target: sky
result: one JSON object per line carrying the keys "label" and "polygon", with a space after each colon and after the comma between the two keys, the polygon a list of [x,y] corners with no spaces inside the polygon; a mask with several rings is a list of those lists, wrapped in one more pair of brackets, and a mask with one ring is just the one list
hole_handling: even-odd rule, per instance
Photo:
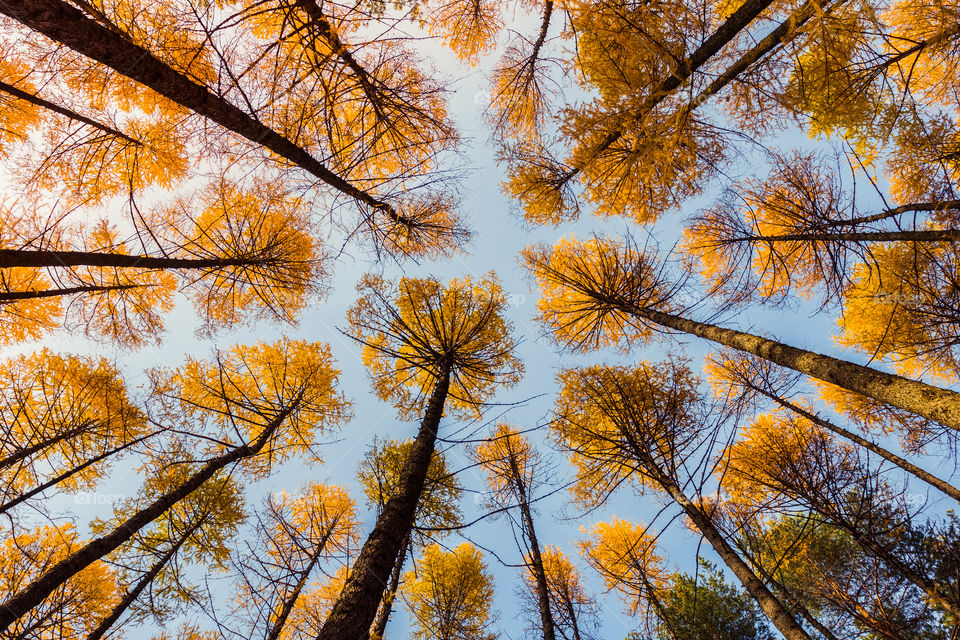
{"label": "sky", "polygon": [[[470,424],[444,419],[440,437],[485,437],[500,420],[523,429],[542,426],[530,436],[553,465],[558,483],[570,480],[570,470],[562,456],[551,448],[546,428],[556,389],[556,375],[562,368],[594,363],[623,364],[662,359],[667,352],[688,355],[697,371],[710,347],[698,338],[674,338],[625,353],[609,350],[583,355],[561,352],[534,318],[537,291],[517,258],[524,247],[540,242],[550,244],[571,232],[582,238],[592,233],[618,234],[629,228],[641,237],[647,232],[623,220],[602,220],[590,214],[588,205],[579,221],[554,228],[529,228],[499,187],[505,173],[496,161],[483,111],[486,103],[485,76],[499,52],[490,53],[478,67],[461,67],[435,41],[424,45],[434,56],[440,72],[453,80],[449,108],[463,138],[462,156],[468,170],[459,188],[462,211],[475,236],[463,254],[440,261],[380,265],[386,276],[480,277],[495,270],[511,303],[508,312],[526,371],[521,384],[498,393],[480,421]],[[197,324],[190,305],[181,298],[168,320],[163,343],[133,352],[71,336],[57,335],[42,342],[58,350],[101,355],[117,360],[132,388],[143,382],[142,372],[153,366],[177,367],[188,356],[200,357],[236,344],[275,340],[283,336],[330,343],[340,374],[340,387],[353,404],[354,416],[320,448],[325,462],[312,467],[292,460],[277,473],[249,489],[248,506],[270,492],[295,491],[309,480],[346,485],[358,502],[366,533],[372,528],[374,513],[364,502],[355,482],[356,466],[375,438],[403,439],[415,435],[418,423],[398,420],[395,409],[374,397],[356,344],[343,335],[346,309],[354,302],[356,281],[371,268],[367,252],[350,246],[336,263],[329,296],[305,310],[296,328],[265,323],[222,333],[209,340],[193,334]],[[579,566],[589,589],[601,601],[599,637],[617,640],[638,627],[638,620],[629,616],[615,594],[605,594],[600,580],[579,557],[576,542],[585,537],[581,530],[616,517],[647,523],[663,505],[657,497],[623,490],[603,507],[586,514],[571,505],[563,490],[537,503],[537,528],[541,543],[559,546]],[[522,638],[515,590],[520,580],[519,555],[505,520],[489,518],[443,541],[452,548],[466,538],[481,547],[496,584],[495,608],[500,619],[495,628],[505,640]],[[832,341],[836,321],[827,314],[814,316],[812,306],[801,305],[789,310],[751,309],[726,323],[741,329],[759,331],[792,345],[864,362],[863,357],[839,350]],[[119,466],[95,493],[60,497],[55,504],[83,525],[93,513],[104,514],[114,500],[129,496],[138,485],[135,469]],[[711,550],[675,521],[661,543],[669,565],[692,573],[697,553],[714,560]],[[678,239],[683,220],[715,199],[720,185],[713,185],[702,197],[689,202],[679,211],[670,211],[650,230],[666,249]],[[483,513],[477,499],[487,482],[476,468],[465,468],[458,479],[468,491],[462,504],[465,522]],[[398,607],[388,628],[388,638],[409,638],[409,620],[404,607]],[[463,445],[444,445],[452,468],[470,467]],[[813,145],[797,130],[776,141],[784,148]],[[737,160],[732,173],[748,172],[760,166],[756,154]],[[6,353],[29,350],[40,344],[8,349]],[[512,23],[516,29],[526,28],[526,19]]]}

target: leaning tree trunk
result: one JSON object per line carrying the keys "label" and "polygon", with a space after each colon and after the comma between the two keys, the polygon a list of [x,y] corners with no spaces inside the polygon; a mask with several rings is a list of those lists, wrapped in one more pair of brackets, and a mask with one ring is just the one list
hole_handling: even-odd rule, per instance
{"label": "leaning tree trunk", "polygon": [[0,292],[0,304],[13,303],[20,301],[72,295],[79,293],[104,293],[115,291],[128,290],[143,287],[147,285],[127,284],[129,285],[90,285],[26,291],[8,291]]}
{"label": "leaning tree trunk", "polygon": [[201,469],[180,485],[164,494],[106,534],[89,542],[48,569],[31,583],[0,605],[0,631],[4,630],[13,622],[38,605],[47,597],[76,574],[118,548],[133,537],[140,530],[200,487],[218,472],[231,464],[258,454],[266,444],[271,436],[292,411],[292,407],[286,409],[265,427],[263,432],[254,443],[237,447],[207,462]]}
{"label": "leaning tree trunk", "polygon": [[383,597],[381,606],[370,632],[370,640],[382,640],[391,614],[393,605],[398,591],[403,568],[406,558],[411,549],[411,539],[409,533],[403,544],[390,577],[390,582]]}
{"label": "leaning tree trunk", "polygon": [[780,242],[822,242],[826,243],[883,242],[920,242],[924,243],[943,242],[955,242],[960,240],[960,229],[926,229],[913,231],[859,231],[801,232],[763,236],[763,235],[736,237],[723,242],[727,244],[739,243],[766,244]]}
{"label": "leaning tree trunk", "polygon": [[813,640],[805,630],[800,626],[786,607],[766,586],[726,540],[715,526],[696,505],[689,500],[676,483],[658,473],[658,482],[674,501],[679,504],[687,516],[753,598],[775,626],[787,640]]}
{"label": "leaning tree trunk", "polygon": [[697,336],[765,359],[774,363],[932,420],[960,431],[960,393],[930,385],[825,355],[797,348],[752,334],[697,321],[616,300],[610,300],[625,312],[667,328]]}
{"label": "leaning tree trunk", "polygon": [[384,212],[399,223],[408,223],[407,219],[397,213],[392,206],[351,183],[325,166],[304,149],[221,97],[164,63],[147,50],[85,15],[80,10],[61,0],[6,0],[0,4],[0,13],[89,58],[101,63],[186,108],[270,151],[308,172],[329,186],[378,211]]}
{"label": "leaning tree trunk", "polygon": [[758,388],[752,387],[760,393],[770,398],[780,405],[802,416],[815,424],[841,436],[863,447],[921,480],[927,483],[956,500],[960,502],[960,489],[924,470],[916,465],[854,432],[834,424],[774,394]]}
{"label": "leaning tree trunk", "polygon": [[0,469],[4,469],[49,447],[91,430],[92,427],[97,426],[93,421],[82,421],[81,423],[61,433],[54,435],[13,452],[0,459]]}
{"label": "leaning tree trunk", "polygon": [[414,445],[399,481],[397,492],[388,499],[373,529],[364,544],[340,595],[318,635],[316,640],[363,640],[367,638],[385,590],[390,571],[394,567],[402,545],[413,526],[416,513],[434,451],[437,433],[450,383],[450,367],[446,364],[439,373]]}
{"label": "leaning tree trunk", "polygon": [[233,266],[253,266],[264,263],[264,259],[238,257],[234,258],[188,258],[162,257],[101,252],[36,250],[0,249],[0,268],[14,268],[18,267],[35,268],[88,266],[95,267],[158,269],[215,269]]}
{"label": "leaning tree trunk", "polygon": [[174,557],[189,538],[203,524],[204,518],[202,518],[195,523],[183,534],[177,540],[153,565],[140,579],[134,587],[127,592],[106,618],[87,636],[87,640],[100,640],[122,616],[126,611],[140,596]]}

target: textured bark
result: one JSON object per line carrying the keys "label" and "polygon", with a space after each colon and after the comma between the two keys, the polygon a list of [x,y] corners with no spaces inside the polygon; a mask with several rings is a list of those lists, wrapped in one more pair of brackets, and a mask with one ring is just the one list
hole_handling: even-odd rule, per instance
{"label": "textured bark", "polygon": [[691,521],[710,544],[726,565],[737,578],[771,621],[787,640],[813,640],[797,622],[779,599],[775,596],[724,538],[711,521],[687,498],[676,484],[661,476],[658,480],[665,490],[681,507]]}
{"label": "textured bark", "polygon": [[120,601],[92,632],[87,636],[87,640],[100,640],[139,597],[173,558],[193,533],[200,527],[204,520],[202,517],[183,534],[177,540],[153,565],[123,597]]}
{"label": "textured bark", "polygon": [[374,209],[385,213],[398,222],[405,223],[406,219],[398,214],[391,205],[362,190],[329,169],[302,148],[255,118],[163,62],[146,50],[92,19],[62,0],[8,0],[0,4],[0,12],[51,39],[103,64],[221,126],[271,151],[337,190]]}
{"label": "textured bark", "polygon": [[696,321],[614,300],[607,300],[626,312],[664,327],[690,334],[763,358],[774,363],[932,420],[960,431],[960,393],[941,388],[832,357],[798,348],[752,334]]}
{"label": "textured bark", "polygon": [[876,222],[896,217],[904,213],[915,212],[931,212],[960,209],[960,200],[946,200],[932,202],[912,203],[890,208],[877,213],[864,216],[860,216],[844,220],[836,220],[825,225],[831,227],[847,226],[852,227],[861,224]]}
{"label": "textured bark", "polygon": [[960,230],[952,229],[929,229],[916,231],[822,232],[805,232],[764,236],[762,235],[737,237],[724,241],[724,244],[745,242],[754,243],[793,242],[909,242],[954,242],[960,239]]}
{"label": "textured bark", "polygon": [[407,538],[404,542],[391,574],[389,584],[383,598],[381,606],[370,632],[370,636],[371,640],[383,640],[386,629],[399,586],[403,568],[406,558],[411,548],[409,533]]}
{"label": "textured bark", "polygon": [[7,83],[0,81],[0,91],[8,94],[27,102],[64,116],[75,121],[85,124],[109,134],[125,140],[138,146],[142,146],[141,142],[109,126],[75,112],[67,108],[20,89]]}
{"label": "textured bark", "polygon": [[164,494],[106,534],[89,542],[54,565],[19,592],[0,604],[0,631],[5,630],[9,625],[41,602],[61,585],[79,572],[118,548],[133,537],[140,530],[201,486],[218,472],[231,464],[255,455],[265,446],[271,436],[293,409],[287,408],[265,427],[259,438],[253,443],[237,447],[208,461],[203,467],[182,484]]}
{"label": "textured bark", "polygon": [[757,391],[772,399],[783,407],[795,412],[814,423],[863,447],[939,490],[945,494],[960,502],[960,489],[952,485],[871,441],[866,439],[855,433],[832,423],[776,395],[763,390],[757,388]]}
{"label": "textured bark", "polygon": [[47,447],[85,432],[89,430],[95,423],[85,421],[70,429],[18,450],[0,459],[0,470],[8,467],[34,454]]}
{"label": "textured bark", "polygon": [[265,260],[253,258],[177,258],[97,252],[37,250],[0,249],[0,268],[26,267],[32,268],[86,266],[100,267],[159,269],[214,269],[232,266],[248,266],[262,264]]}
{"label": "textured bark", "polygon": [[0,292],[0,304],[28,300],[71,295],[82,293],[102,293],[139,288],[145,285],[112,285],[108,286],[92,285],[81,286],[31,291],[14,291]]}
{"label": "textured bark", "polygon": [[412,528],[434,450],[439,425],[450,382],[450,368],[447,364],[440,370],[408,462],[401,476],[397,492],[388,499],[373,529],[364,544],[339,597],[317,637],[318,640],[366,640],[384,593],[390,571],[394,567],[404,540]]}

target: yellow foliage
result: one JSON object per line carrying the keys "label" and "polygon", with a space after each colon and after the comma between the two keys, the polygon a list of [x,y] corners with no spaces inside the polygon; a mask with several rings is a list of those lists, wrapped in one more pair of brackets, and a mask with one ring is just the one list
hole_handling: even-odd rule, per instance
{"label": "yellow foliage", "polygon": [[354,502],[345,488],[311,481],[293,495],[282,492],[275,502],[275,513],[283,516],[274,522],[274,531],[268,551],[273,557],[284,558],[305,552],[313,553],[322,545],[324,557],[349,556],[358,545],[360,537],[359,522],[356,517]]}
{"label": "yellow foliage", "polygon": [[329,345],[282,338],[279,342],[236,346],[211,361],[189,359],[183,367],[166,375],[155,373],[158,394],[169,404],[180,405],[172,410],[189,420],[202,419],[220,429],[228,440],[253,443],[276,422],[281,422],[257,458],[246,463],[254,474],[264,474],[270,467],[294,455],[309,454],[316,459],[315,438],[349,417],[349,404],[336,388],[339,370],[333,368]]}
{"label": "yellow foliage", "polygon": [[412,616],[414,628],[413,635],[417,640],[493,640],[497,636],[486,631],[493,621],[491,608],[494,594],[493,580],[482,559],[482,554],[472,544],[465,542],[447,553],[437,544],[428,546],[415,568],[405,575],[406,586],[405,599]]}
{"label": "yellow foliage", "polygon": [[[113,574],[106,564],[98,561],[87,567],[63,583],[39,605],[17,620],[5,630],[9,637],[38,638],[56,638],[64,640],[78,640],[87,636],[111,611],[119,599]],[[0,592],[7,594],[17,593],[55,564],[82,546],[83,542],[78,540],[72,524],[59,527],[45,526],[26,533],[8,537],[0,548]]]}
{"label": "yellow foliage", "polygon": [[507,298],[493,273],[478,281],[468,277],[450,280],[445,286],[435,279],[402,278],[397,285],[377,276],[367,275],[357,287],[361,294],[357,302],[348,312],[352,335],[364,345],[362,353],[363,361],[368,368],[378,397],[393,403],[403,417],[421,416],[426,405],[427,395],[445,366],[449,366],[451,373],[448,398],[444,406],[445,413],[480,416],[480,407],[499,386],[511,386],[519,381],[523,368],[513,353],[514,343],[510,335],[511,325],[503,316],[507,305]]}
{"label": "yellow foliage", "polygon": [[[485,472],[490,489],[497,495],[502,496],[514,494],[518,491],[518,484],[523,485],[528,492],[531,478],[532,446],[529,440],[515,429],[500,422],[492,436],[476,447],[474,455],[480,466]],[[530,496],[520,496],[527,500]]]}
{"label": "yellow foliage", "polygon": [[[651,594],[669,584],[670,575],[665,568],[663,557],[657,553],[656,539],[647,533],[645,527],[619,518],[608,523],[598,522],[593,526],[588,539],[579,542],[580,549],[587,561],[601,576],[608,590],[616,590],[632,614],[640,614],[647,610],[646,603]],[[582,533],[588,532],[581,528]]]}
{"label": "yellow foliage", "polygon": [[478,63],[481,55],[496,46],[496,36],[503,24],[498,3],[492,0],[445,0],[435,6],[429,15],[428,20],[432,33],[441,36],[457,57],[473,65]]}
{"label": "yellow foliage", "polygon": [[[41,108],[4,92],[0,92],[0,158],[8,155],[8,144],[15,145],[26,141],[30,133],[39,122],[41,115]],[[0,59],[0,81],[34,95],[37,91],[26,78],[28,74],[28,67],[18,62],[14,62],[7,59]]]}

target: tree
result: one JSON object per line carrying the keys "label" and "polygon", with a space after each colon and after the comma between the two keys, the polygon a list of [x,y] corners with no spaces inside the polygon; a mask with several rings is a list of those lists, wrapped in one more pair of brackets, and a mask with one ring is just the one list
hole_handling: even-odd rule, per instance
{"label": "tree", "polygon": [[384,592],[390,572],[414,522],[433,454],[440,421],[443,414],[479,415],[479,406],[500,386],[511,386],[519,380],[523,368],[512,352],[514,347],[509,324],[502,315],[507,301],[493,275],[476,283],[468,278],[450,281],[445,288],[435,280],[402,279],[397,285],[370,275],[360,283],[361,298],[349,312],[351,335],[363,345],[363,358],[371,373],[375,394],[393,403],[402,418],[422,413],[423,419],[396,492],[387,500],[357,559],[351,573],[319,636],[321,640],[340,638],[362,640],[368,634]]}
{"label": "tree", "polygon": [[668,640],[679,638],[686,640],[770,640],[774,637],[752,599],[747,595],[725,581],[721,572],[707,560],[698,558],[698,572],[693,576],[683,573],[674,575],[670,584],[660,597],[662,618],[658,625],[656,637]]}
{"label": "tree", "polygon": [[487,631],[493,619],[490,609],[494,592],[493,581],[482,560],[482,554],[469,543],[463,543],[451,551],[446,553],[436,544],[428,546],[417,565],[417,570],[409,572],[407,579],[409,585],[406,598],[415,626],[414,637],[420,640],[492,640],[498,636]]}
{"label": "tree", "polygon": [[[6,628],[11,637],[40,637],[49,634],[65,638],[78,638],[91,631],[98,618],[108,613],[118,598],[113,574],[103,562],[95,562],[57,586],[43,603],[31,609],[12,626]],[[72,525],[62,527],[48,526],[26,533],[8,537],[0,551],[0,582],[5,593],[14,593],[82,546]]]}
{"label": "tree", "polygon": [[[586,591],[579,571],[559,548],[545,544],[541,554],[549,595],[549,601],[556,634],[565,640],[590,640],[595,638],[599,606],[595,598]],[[525,575],[527,591],[536,597],[537,587],[535,576],[528,570]]]}
{"label": "tree", "polygon": [[571,238],[560,240],[551,253],[546,247],[529,248],[525,253],[527,264],[540,283],[543,296],[538,302],[541,321],[552,329],[555,339],[573,348],[585,350],[601,345],[626,344],[649,340],[658,328],[690,334],[763,358],[774,363],[960,430],[960,395],[955,392],[839,359],[797,348],[753,334],[697,321],[671,312],[677,306],[670,301],[680,287],[669,281],[663,265],[658,265],[651,254],[638,249],[629,239],[625,242],[600,238],[579,242]]}
{"label": "tree", "polygon": [[550,601],[550,589],[533,518],[532,504],[536,497],[534,492],[547,481],[544,461],[526,437],[510,426],[500,423],[491,438],[475,448],[474,457],[486,473],[491,494],[490,501],[495,509],[508,510],[515,507],[520,511],[521,551],[525,557],[525,568],[533,576],[540,622],[539,627],[544,640],[555,640],[556,636],[554,619]]}
{"label": "tree", "polygon": [[[424,484],[423,492],[418,503],[413,528],[401,548],[395,564],[391,571],[389,583],[370,633],[372,638],[383,638],[400,585],[404,565],[408,555],[412,555],[415,543],[423,549],[431,540],[438,538],[462,523],[458,504],[463,492],[461,485],[449,468],[442,453],[434,451]],[[358,480],[368,501],[374,505],[379,516],[391,496],[396,494],[402,474],[415,442],[410,439],[402,442],[391,440],[380,443],[375,441],[367,455],[361,462],[358,472]]]}
{"label": "tree", "polygon": [[[807,639],[811,638],[780,600],[768,589],[712,522],[712,507],[698,495],[688,496],[684,488],[701,489],[703,468],[711,466],[712,446],[723,423],[723,407],[710,406],[697,390],[698,382],[684,363],[669,361],[659,365],[643,363],[632,369],[621,367],[593,367],[566,371],[561,374],[562,391],[557,401],[552,428],[559,443],[569,454],[577,473],[576,496],[587,503],[601,502],[620,485],[633,482],[640,488],[654,490],[672,500],[689,520],[693,528],[705,538],[785,638]],[[629,542],[646,550],[644,560],[651,559],[650,542]]]}
{"label": "tree", "polygon": [[182,370],[157,375],[155,394],[168,420],[204,424],[210,428],[209,458],[192,464],[189,475],[161,487],[156,498],[99,537],[72,551],[8,597],[0,609],[0,627],[5,628],[42,602],[70,578],[121,546],[220,472],[240,462],[245,472],[255,477],[266,475],[273,465],[292,455],[312,451],[314,433],[336,425],[347,414],[347,405],[335,388],[338,371],[331,366],[327,345],[283,340],[273,345],[261,344],[251,347],[235,347],[233,351],[211,363],[190,360]]}
{"label": "tree", "polygon": [[77,492],[93,487],[107,472],[114,454],[150,434],[144,412],[131,402],[119,371],[108,360],[56,354],[46,348],[36,353],[7,359],[0,370],[3,390],[0,394],[0,424],[3,428],[0,443],[0,511],[6,512],[41,491],[54,487],[63,491]]}

